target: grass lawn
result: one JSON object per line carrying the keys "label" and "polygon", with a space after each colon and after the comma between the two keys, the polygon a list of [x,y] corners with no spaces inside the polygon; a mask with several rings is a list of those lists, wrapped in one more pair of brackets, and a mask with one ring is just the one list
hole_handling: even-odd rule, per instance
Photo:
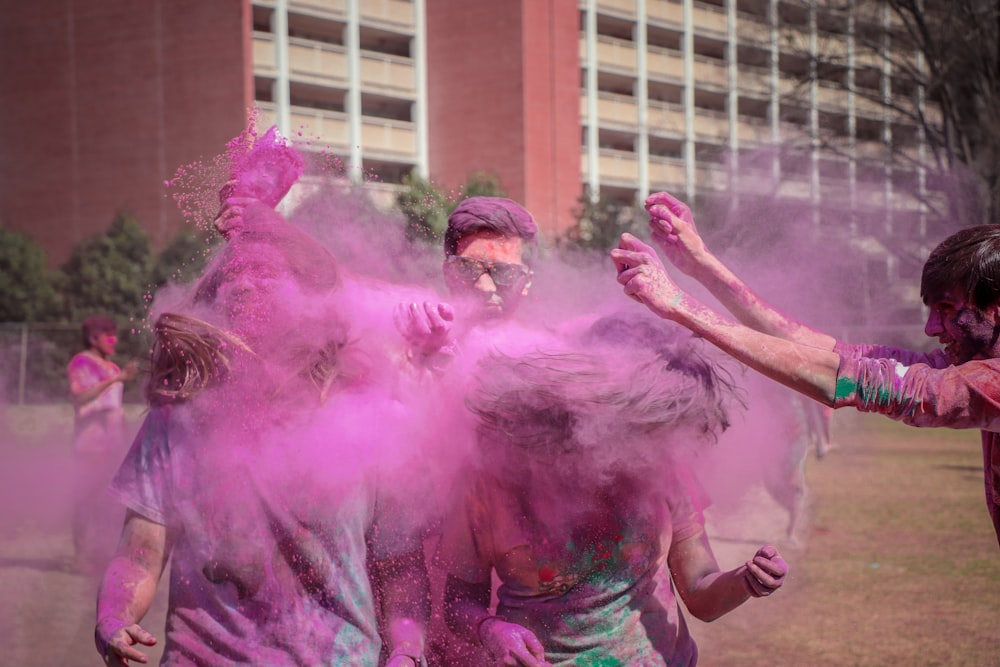
{"label": "grass lawn", "polygon": [[754,666],[1000,666],[1000,553],[984,501],[982,455],[978,432],[910,428],[878,416],[840,411],[834,417],[834,439],[840,447],[822,460],[808,459],[807,473],[811,495],[811,523],[803,550],[787,552],[793,570],[785,589],[767,600],[754,600],[710,625],[692,622],[702,647],[702,667]]}
{"label": "grass lawn", "polygon": [[[977,432],[913,429],[879,417],[840,411],[834,418],[834,438],[839,447],[822,460],[806,461],[812,505],[802,548],[780,546],[793,568],[785,588],[769,599],[753,600],[711,625],[688,619],[701,648],[701,667],[1000,666],[1000,553],[984,503],[981,449]],[[92,643],[96,582],[65,570],[72,553],[68,530],[70,500],[69,431],[73,417],[67,405],[28,409],[8,408],[0,435],[0,640],[2,664],[79,666],[100,664]],[[750,491],[738,516],[708,514],[709,531],[722,567],[737,567],[763,543],[780,539],[786,515],[764,494]],[[148,620],[148,628],[162,638],[164,598],[163,590]]]}

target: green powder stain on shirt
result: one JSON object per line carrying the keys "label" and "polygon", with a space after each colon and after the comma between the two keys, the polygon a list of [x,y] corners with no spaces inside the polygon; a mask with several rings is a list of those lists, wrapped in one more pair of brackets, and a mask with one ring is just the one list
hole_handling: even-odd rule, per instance
{"label": "green powder stain on shirt", "polygon": [[835,400],[845,399],[856,393],[858,385],[856,381],[848,377],[841,377],[837,379],[835,391]]}
{"label": "green powder stain on shirt", "polygon": [[594,656],[590,656],[583,654],[575,659],[573,663],[581,667],[624,667],[624,662],[613,656],[600,655]]}

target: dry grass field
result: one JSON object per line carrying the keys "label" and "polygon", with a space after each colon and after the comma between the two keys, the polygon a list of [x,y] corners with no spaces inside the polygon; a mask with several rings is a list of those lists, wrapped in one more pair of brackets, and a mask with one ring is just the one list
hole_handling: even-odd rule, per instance
{"label": "dry grass field", "polygon": [[[713,624],[690,622],[701,649],[701,667],[801,667],[1000,666],[1000,554],[983,501],[981,450],[977,433],[910,429],[880,418],[841,412],[834,417],[834,435],[839,447],[823,460],[809,459],[806,466],[811,492],[809,520],[801,547],[780,546],[793,568],[785,588],[770,599],[754,600]],[[92,643],[96,582],[68,571],[72,550],[68,529],[70,507],[69,412],[65,405],[31,410],[8,408],[0,423],[0,468],[0,664],[74,667],[101,664]],[[709,511],[709,529],[722,567],[736,567],[762,543],[775,541],[781,534],[785,515],[764,493],[751,489],[734,512]],[[145,625],[155,634],[162,632],[165,597],[162,590]]]}

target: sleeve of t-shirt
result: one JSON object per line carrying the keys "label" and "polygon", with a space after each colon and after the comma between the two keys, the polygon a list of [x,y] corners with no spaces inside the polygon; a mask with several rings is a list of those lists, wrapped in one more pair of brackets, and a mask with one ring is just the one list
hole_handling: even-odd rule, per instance
{"label": "sleeve of t-shirt", "polygon": [[976,360],[940,368],[921,363],[907,364],[896,359],[842,356],[837,383],[836,406],[855,406],[859,411],[879,413],[911,425],[925,427],[976,428],[995,432],[1000,430],[1000,359]]}
{"label": "sleeve of t-shirt", "polygon": [[156,408],[149,412],[138,432],[128,453],[111,482],[110,494],[130,509],[150,520],[165,525],[169,524],[171,466],[168,433],[168,408]]}
{"label": "sleeve of t-shirt", "polygon": [[84,390],[93,386],[99,383],[101,378],[97,368],[85,355],[77,355],[70,362],[67,367],[67,374],[70,387]]}
{"label": "sleeve of t-shirt", "polygon": [[839,341],[835,346],[834,351],[844,358],[892,359],[909,366],[914,364],[921,363],[933,368],[945,368],[951,364],[947,355],[942,349],[936,349],[929,352],[920,352],[896,347],[868,344],[851,344]]}
{"label": "sleeve of t-shirt", "polygon": [[703,511],[710,501],[706,492],[688,466],[681,462],[675,462],[673,469],[673,477],[669,486],[668,505],[670,510],[673,533],[672,541],[674,544],[703,532],[705,523]]}

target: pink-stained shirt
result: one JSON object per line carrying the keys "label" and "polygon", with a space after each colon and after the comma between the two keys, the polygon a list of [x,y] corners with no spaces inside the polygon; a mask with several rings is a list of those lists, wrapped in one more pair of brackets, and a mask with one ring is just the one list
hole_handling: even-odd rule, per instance
{"label": "pink-stained shirt", "polygon": [[[123,448],[125,433],[125,426],[123,406],[123,384],[115,381],[95,398],[90,401],[74,405],[75,420],[74,437],[74,449],[80,453],[105,453]],[[70,387],[77,391],[85,390],[105,380],[118,376],[122,370],[111,360],[102,360],[82,351],[73,357],[66,368]]]}
{"label": "pink-stained shirt", "polygon": [[[334,429],[338,422],[288,423],[263,438],[248,433],[245,441],[216,437],[203,415],[183,405],[152,409],[111,486],[111,493],[136,513],[170,528],[176,537],[171,555],[169,602],[166,621],[166,642],[162,665],[217,667],[261,665],[343,665],[377,667],[381,644],[375,613],[375,598],[366,560],[393,557],[419,548],[419,527],[378,488],[382,450],[374,436],[366,438],[365,422]],[[343,399],[342,414],[387,419],[385,410]]]}
{"label": "pink-stained shirt", "polygon": [[975,360],[952,366],[943,350],[922,353],[882,346],[862,345],[855,346],[841,343],[834,349],[842,357],[837,380],[836,407],[852,406],[863,412],[877,412],[911,425],[920,427],[977,428],[981,430],[987,505],[1000,543],[1000,359]]}
{"label": "pink-stained shirt", "polygon": [[[552,528],[539,518],[528,500],[485,473],[476,480],[463,503],[446,523],[438,558],[449,573],[464,581],[486,583],[491,569],[500,577],[498,616],[531,630],[544,646],[546,660],[557,667],[581,664],[685,667],[697,663],[697,649],[677,602],[666,560],[672,544],[702,534],[704,522],[702,513],[678,474],[665,491],[641,502],[629,491],[610,492],[618,498]],[[560,510],[572,516],[574,510]]]}

